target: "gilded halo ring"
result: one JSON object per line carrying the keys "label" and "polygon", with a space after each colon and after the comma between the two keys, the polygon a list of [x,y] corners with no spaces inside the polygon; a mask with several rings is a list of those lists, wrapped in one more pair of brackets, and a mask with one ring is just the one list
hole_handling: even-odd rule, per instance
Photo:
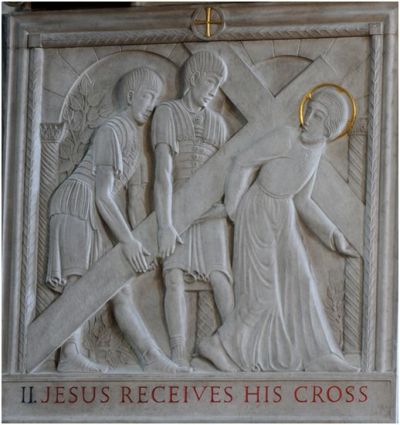
{"label": "gilded halo ring", "polygon": [[304,116],[305,106],[308,101],[312,99],[312,96],[315,92],[323,87],[330,87],[334,88],[338,91],[345,94],[349,100],[351,105],[352,109],[351,115],[344,128],[340,133],[334,140],[336,140],[342,137],[346,134],[350,132],[354,124],[356,117],[357,112],[356,103],[354,98],[348,90],[339,85],[332,83],[323,83],[315,86],[310,89],[303,97],[300,103],[299,110],[299,118],[300,126],[303,126],[304,122]]}

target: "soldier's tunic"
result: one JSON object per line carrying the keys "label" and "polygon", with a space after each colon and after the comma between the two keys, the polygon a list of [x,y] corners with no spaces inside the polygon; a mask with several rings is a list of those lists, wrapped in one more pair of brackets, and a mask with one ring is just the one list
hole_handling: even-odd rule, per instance
{"label": "soldier's tunic", "polygon": [[[227,137],[225,123],[220,115],[206,108],[197,113],[189,112],[180,99],[160,104],[155,113],[152,125],[152,140],[153,148],[162,143],[167,144],[170,148],[174,161],[173,167],[174,189],[184,184],[208,159],[212,157],[225,142]],[[195,222],[181,237],[185,244],[177,244],[175,252],[164,261],[163,270],[180,269],[197,280],[209,280],[209,276],[212,271],[219,271],[224,273],[231,282],[231,269],[228,252],[227,222],[225,218],[211,218],[206,220]]]}
{"label": "soldier's tunic", "polygon": [[68,276],[75,275],[82,276],[91,266],[96,261],[112,247],[111,240],[96,208],[95,190],[96,170],[96,165],[107,165],[113,167],[115,178],[113,193],[114,197],[125,187],[135,171],[138,163],[138,154],[137,131],[133,122],[121,116],[116,116],[108,121],[96,131],[91,144],[84,158],[74,171],[57,189],[51,198],[49,215],[50,219],[49,256],[46,283],[56,291],[61,292],[67,281]]}

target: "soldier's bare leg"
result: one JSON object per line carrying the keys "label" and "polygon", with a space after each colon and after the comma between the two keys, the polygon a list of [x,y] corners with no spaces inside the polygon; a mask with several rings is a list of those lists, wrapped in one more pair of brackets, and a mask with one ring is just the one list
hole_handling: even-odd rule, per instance
{"label": "soldier's bare leg", "polygon": [[213,289],[214,297],[216,304],[218,310],[222,320],[224,322],[229,313],[233,310],[234,306],[234,297],[233,290],[232,286],[227,277],[224,273],[217,271],[213,271],[210,275],[210,282]]}
{"label": "soldier's bare leg", "polygon": [[[60,359],[58,363],[57,370],[64,373],[73,372],[106,372],[108,368],[107,366],[96,363],[92,361],[82,354],[82,348],[81,337],[82,327],[77,329],[63,345],[60,352]],[[67,283],[65,290],[66,291],[81,277],[74,275],[69,277]]]}
{"label": "soldier's bare leg", "polygon": [[187,367],[189,364],[187,356],[186,341],[187,320],[185,295],[184,288],[184,278],[182,270],[178,269],[174,269],[166,271],[164,276],[165,290],[165,311],[166,321],[170,339],[171,353],[172,360],[180,366]]}
{"label": "soldier's bare leg", "polygon": [[119,291],[111,301],[115,318],[119,327],[127,341],[135,352],[139,359],[144,370],[172,373],[177,372],[185,372],[190,369],[180,367],[169,359],[161,350],[148,330],[133,301],[132,287],[128,284]]}

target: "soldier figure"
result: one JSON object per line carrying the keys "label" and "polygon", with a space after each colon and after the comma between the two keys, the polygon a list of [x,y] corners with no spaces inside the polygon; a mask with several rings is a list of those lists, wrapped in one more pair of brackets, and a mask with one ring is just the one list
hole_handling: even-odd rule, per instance
{"label": "soldier figure", "polygon": [[175,229],[172,217],[173,190],[186,182],[226,141],[226,128],[222,117],[207,107],[226,78],[227,70],[223,61],[210,52],[200,51],[189,58],[183,66],[184,92],[182,99],[165,102],[159,105],[155,112],[152,125],[152,142],[155,153],[156,169],[154,193],[155,197],[155,207],[158,224],[158,242],[160,256],[164,258],[163,275],[166,289],[165,296],[165,312],[171,347],[172,360],[183,367],[188,365],[188,354],[186,350],[186,309],[184,289],[184,280],[185,274],[197,279],[209,281],[212,286],[217,307],[223,321],[233,308],[232,277],[227,244],[227,226],[225,209],[222,203],[217,203],[204,215],[199,219],[180,237]]}
{"label": "soldier figure", "polygon": [[[98,129],[84,158],[71,175],[58,188],[53,195],[50,204],[50,234],[47,284],[54,290],[61,293],[68,290],[86,271],[116,243],[121,243],[125,254],[136,272],[145,272],[148,268],[145,250],[139,241],[134,238],[131,233],[133,225],[132,208],[130,208],[130,220],[127,219],[117,203],[117,197],[120,192],[130,188],[132,179],[139,164],[139,144],[137,128],[148,120],[159,97],[163,84],[158,74],[147,68],[137,68],[123,76],[118,82],[114,90],[115,98],[118,105],[117,113]],[[126,339],[136,353],[143,369],[170,372],[175,372],[181,369],[170,361],[160,349],[147,329],[133,302],[131,288],[127,284],[111,301],[115,318]],[[58,368],[59,372],[86,372],[105,371],[107,368],[90,360],[82,354],[81,327],[62,346]],[[133,204],[130,199],[129,206]]]}

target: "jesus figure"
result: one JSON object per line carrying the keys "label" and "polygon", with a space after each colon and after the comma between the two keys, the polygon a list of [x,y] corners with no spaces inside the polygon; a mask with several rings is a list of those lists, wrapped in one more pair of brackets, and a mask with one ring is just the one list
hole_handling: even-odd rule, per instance
{"label": "jesus figure", "polygon": [[357,369],[346,362],[335,340],[320,298],[314,274],[299,232],[299,219],[316,235],[327,248],[345,256],[358,256],[343,235],[311,198],[320,159],[327,143],[337,138],[347,127],[351,113],[349,104],[342,91],[328,85],[316,91],[307,104],[302,128],[283,127],[272,131],[247,151],[238,156],[226,184],[225,204],[228,213],[235,224],[233,268],[235,285],[235,308],[217,332],[200,343],[199,352],[223,371],[301,371],[356,371]]}

